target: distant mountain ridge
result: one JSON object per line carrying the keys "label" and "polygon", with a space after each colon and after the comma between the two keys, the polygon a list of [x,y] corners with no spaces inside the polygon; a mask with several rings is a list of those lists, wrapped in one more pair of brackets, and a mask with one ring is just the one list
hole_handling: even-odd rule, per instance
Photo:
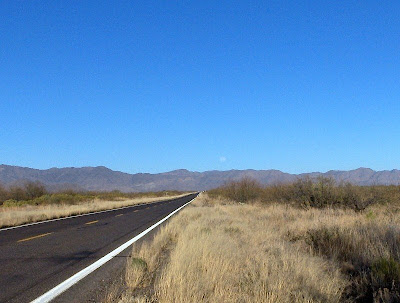
{"label": "distant mountain ridge", "polygon": [[24,167],[6,165],[2,164],[0,168],[0,183],[7,186],[27,181],[40,181],[52,189],[68,188],[103,191],[118,190],[127,192],[134,191],[186,190],[205,190],[214,188],[232,180],[238,180],[244,177],[251,177],[266,185],[290,182],[300,177],[309,176],[313,177],[322,176],[331,177],[338,181],[344,181],[359,185],[388,184],[400,185],[400,169],[377,171],[367,168],[359,168],[354,170],[344,171],[332,170],[324,173],[318,172],[299,174],[291,174],[282,172],[278,170],[239,170],[194,172],[183,169],[158,174],[143,173],[131,174],[112,170],[104,166],[92,167],[81,167],[53,168],[42,170]]}

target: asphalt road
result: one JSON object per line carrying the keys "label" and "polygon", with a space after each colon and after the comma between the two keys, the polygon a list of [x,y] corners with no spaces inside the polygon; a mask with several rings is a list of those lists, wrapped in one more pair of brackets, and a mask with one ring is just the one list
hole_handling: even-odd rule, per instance
{"label": "asphalt road", "polygon": [[[0,231],[0,302],[30,302],[76,273],[99,259],[163,218],[170,213],[194,198],[198,194],[193,194],[173,200],[164,201],[107,212],[49,222],[7,230]],[[85,278],[87,281],[96,271]],[[79,283],[73,287],[79,288]],[[69,291],[68,296],[74,296]],[[77,299],[71,297],[71,302]]]}

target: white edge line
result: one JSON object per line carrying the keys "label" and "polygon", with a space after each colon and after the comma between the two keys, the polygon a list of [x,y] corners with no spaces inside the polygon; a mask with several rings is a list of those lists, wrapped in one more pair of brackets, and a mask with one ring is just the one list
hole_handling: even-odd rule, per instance
{"label": "white edge line", "polygon": [[193,201],[196,198],[194,198],[188,202],[177,209],[153,225],[133,238],[112,251],[92,264],[75,274],[63,282],[53,288],[36,299],[30,303],[44,303],[49,302],[65,291],[69,288],[104,264],[109,261],[145,235],[159,225],[183,208]]}
{"label": "white edge line", "polygon": [[171,201],[180,198],[179,196],[178,198],[174,198],[170,199],[157,201],[146,203],[131,205],[117,208],[99,211],[82,214],[64,217],[52,219],[41,221],[14,226],[4,228],[0,228],[0,232],[2,231],[19,228],[34,225],[50,222],[68,219],[73,218],[101,213],[119,210],[127,208],[136,207],[144,205],[148,205],[157,203]]}

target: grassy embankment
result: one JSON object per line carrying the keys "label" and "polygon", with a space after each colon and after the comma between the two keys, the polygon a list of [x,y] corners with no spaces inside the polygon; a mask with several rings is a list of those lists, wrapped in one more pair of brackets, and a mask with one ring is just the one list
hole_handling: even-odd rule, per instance
{"label": "grassy embankment", "polygon": [[391,186],[359,187],[348,185],[335,185],[331,180],[321,179],[316,183],[302,180],[290,185],[263,187],[250,180],[233,183],[202,195],[167,224],[161,228],[152,241],[134,246],[132,255],[128,260],[126,275],[127,291],[116,301],[123,302],[400,302],[400,187]]}
{"label": "grassy embankment", "polygon": [[17,186],[7,189],[0,185],[0,227],[14,226],[26,223],[34,222],[80,214],[96,211],[104,210],[144,203],[149,203],[161,200],[176,198],[186,193],[176,191],[160,192],[132,193],[122,193],[118,191],[108,192],[82,192],[66,191],[54,193],[47,192],[44,186],[38,183],[27,183],[23,186]]}

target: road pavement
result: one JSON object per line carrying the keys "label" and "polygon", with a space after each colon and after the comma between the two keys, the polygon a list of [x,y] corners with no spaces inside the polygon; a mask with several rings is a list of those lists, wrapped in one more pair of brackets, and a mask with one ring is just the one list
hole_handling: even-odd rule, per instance
{"label": "road pavement", "polygon": [[[0,302],[30,302],[96,261],[140,233],[197,196],[197,194],[192,194],[180,198],[106,212],[96,213],[89,215],[48,222],[6,230],[0,230]],[[69,291],[67,300],[71,302],[78,301],[73,292]],[[104,269],[100,268],[85,278],[87,285],[91,285],[86,281],[97,271],[104,273]],[[79,282],[73,288],[79,289]],[[121,261],[118,266],[122,266]]]}

